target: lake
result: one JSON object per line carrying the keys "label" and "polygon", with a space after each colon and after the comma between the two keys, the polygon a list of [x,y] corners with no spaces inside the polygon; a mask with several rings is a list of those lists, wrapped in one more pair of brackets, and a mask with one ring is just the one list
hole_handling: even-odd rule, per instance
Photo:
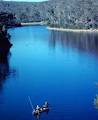
{"label": "lake", "polygon": [[95,85],[98,81],[98,33],[81,33],[67,32],[51,31],[46,28],[46,26],[30,26],[28,27],[23,27],[8,29],[11,36],[11,41],[13,44],[12,48],[10,49],[9,56],[5,58],[5,59],[0,65],[0,73],[2,73],[0,78],[0,120],[34,120],[37,118],[32,115],[32,109],[28,100],[28,96],[30,96],[33,106],[36,107],[36,105],[42,106],[47,99],[50,106],[50,110],[48,114],[44,113],[40,115],[40,120],[98,120],[98,111],[94,105],[94,99],[98,91],[98,86]]}

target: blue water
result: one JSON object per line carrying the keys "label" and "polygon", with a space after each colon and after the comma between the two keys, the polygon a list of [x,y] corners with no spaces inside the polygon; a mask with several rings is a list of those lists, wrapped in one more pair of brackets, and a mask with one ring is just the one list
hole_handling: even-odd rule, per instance
{"label": "blue water", "polygon": [[0,83],[0,120],[33,120],[37,119],[32,115],[32,109],[29,103],[28,97],[29,95],[35,108],[37,104],[43,105],[46,100],[48,101],[50,106],[50,110],[48,114],[44,113],[40,115],[40,120],[98,120],[98,111],[95,107],[93,103],[95,95],[98,93],[98,88],[95,83],[98,82],[98,35],[94,33],[80,33],[66,32],[50,31],[44,26],[31,26],[27,27],[13,28],[8,30],[11,35],[11,41],[13,45],[10,51],[8,58],[6,58],[6,62],[0,64],[0,68],[1,72],[3,67],[6,73]]}

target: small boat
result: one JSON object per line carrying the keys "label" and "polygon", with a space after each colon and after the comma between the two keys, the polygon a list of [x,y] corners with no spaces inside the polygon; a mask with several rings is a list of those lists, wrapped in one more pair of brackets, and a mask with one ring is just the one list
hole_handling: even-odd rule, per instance
{"label": "small boat", "polygon": [[48,107],[45,107],[41,108],[39,110],[35,110],[35,108],[32,113],[34,116],[40,115],[39,114],[41,113],[50,111],[49,110],[49,108]]}
{"label": "small boat", "polygon": [[38,106],[38,104],[36,108],[34,108],[32,102],[30,98],[30,96],[28,96],[29,100],[31,106],[33,111],[32,112],[33,115],[36,116],[40,116],[40,114],[44,112],[48,113],[49,111],[49,105],[47,101],[45,101],[44,105],[41,107]]}

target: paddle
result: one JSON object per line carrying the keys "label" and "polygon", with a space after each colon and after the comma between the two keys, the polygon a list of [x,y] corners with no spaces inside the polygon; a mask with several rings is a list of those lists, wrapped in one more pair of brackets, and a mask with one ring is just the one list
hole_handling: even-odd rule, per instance
{"label": "paddle", "polygon": [[30,98],[30,96],[28,96],[29,102],[32,109],[34,109],[32,102]]}

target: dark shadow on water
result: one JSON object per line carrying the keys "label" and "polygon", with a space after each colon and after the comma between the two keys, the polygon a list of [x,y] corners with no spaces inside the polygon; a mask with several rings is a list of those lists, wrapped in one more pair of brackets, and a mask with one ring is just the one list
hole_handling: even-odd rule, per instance
{"label": "dark shadow on water", "polygon": [[9,67],[8,56],[9,52],[7,53],[3,52],[1,53],[0,54],[0,91],[2,88],[2,86],[4,82],[9,74]]}
{"label": "dark shadow on water", "polygon": [[86,32],[84,33],[68,32],[52,31],[51,30],[51,35],[50,39],[49,44],[52,48],[55,48],[58,43],[63,47],[61,48],[71,47],[77,49],[78,51],[82,51],[92,53],[96,55],[98,54],[98,34],[96,33],[86,33]]}
{"label": "dark shadow on water", "polygon": [[9,60],[11,56],[11,53],[8,51],[4,52],[6,51],[2,52],[0,52],[0,90],[2,90],[4,82],[5,82],[9,75],[13,72],[15,73],[15,70],[11,70],[9,64]]}

